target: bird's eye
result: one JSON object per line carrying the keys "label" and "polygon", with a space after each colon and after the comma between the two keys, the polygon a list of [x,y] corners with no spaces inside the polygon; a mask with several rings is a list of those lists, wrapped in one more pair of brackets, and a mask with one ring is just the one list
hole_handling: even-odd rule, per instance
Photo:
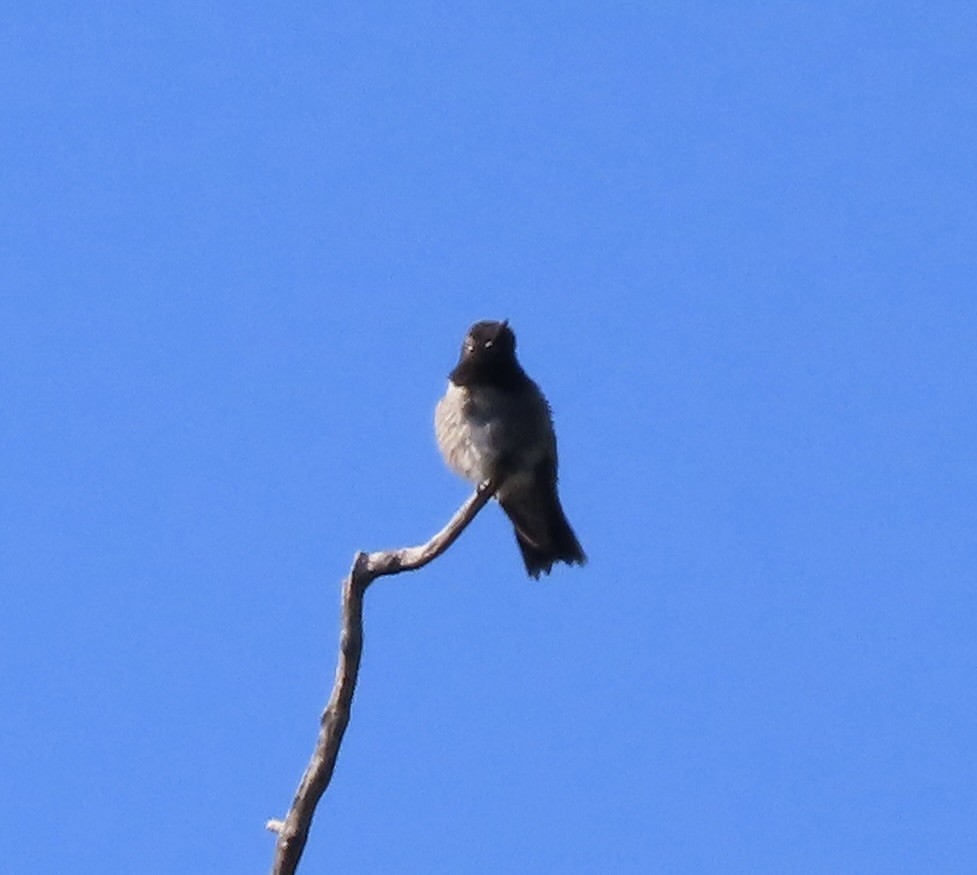
{"label": "bird's eye", "polygon": [[484,348],[487,349],[491,347],[495,341],[491,340],[487,340],[484,344]]}

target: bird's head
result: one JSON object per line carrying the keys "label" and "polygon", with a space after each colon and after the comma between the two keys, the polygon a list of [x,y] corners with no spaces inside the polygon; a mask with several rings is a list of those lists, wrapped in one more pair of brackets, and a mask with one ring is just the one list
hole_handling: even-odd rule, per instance
{"label": "bird's head", "polygon": [[503,321],[481,321],[474,324],[469,330],[462,345],[460,357],[457,365],[449,377],[457,385],[465,386],[478,385],[495,385],[502,386],[512,384],[526,378],[515,355],[516,339],[507,319]]}

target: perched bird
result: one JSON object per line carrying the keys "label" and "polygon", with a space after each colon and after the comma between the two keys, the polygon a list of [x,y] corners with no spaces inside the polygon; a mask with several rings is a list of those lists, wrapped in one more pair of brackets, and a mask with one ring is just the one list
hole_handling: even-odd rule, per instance
{"label": "perched bird", "polygon": [[481,321],[472,326],[463,343],[459,362],[450,374],[446,393],[436,406],[435,431],[441,453],[450,468],[464,478],[477,484],[494,479],[501,484],[495,496],[514,526],[516,537],[528,574],[534,578],[550,573],[553,563],[584,564],[587,559],[564,513],[557,493],[557,447],[549,405],[538,386],[526,375],[515,355],[516,339],[507,322]]}

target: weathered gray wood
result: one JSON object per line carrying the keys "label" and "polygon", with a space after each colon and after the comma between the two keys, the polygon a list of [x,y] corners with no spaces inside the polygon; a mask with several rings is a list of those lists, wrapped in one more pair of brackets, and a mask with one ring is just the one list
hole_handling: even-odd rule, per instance
{"label": "weathered gray wood", "polygon": [[443,554],[454,542],[495,493],[498,484],[485,483],[459,509],[445,527],[424,544],[400,549],[357,554],[342,589],[342,622],[337,669],[332,694],[321,716],[319,735],[314,752],[302,778],[290,809],[284,820],[269,820],[266,827],[278,834],[271,875],[292,875],[296,870],[304,848],[317,804],[330,782],[344,733],[349,722],[351,705],[358,675],[363,643],[363,597],[370,584],[379,577],[419,569]]}

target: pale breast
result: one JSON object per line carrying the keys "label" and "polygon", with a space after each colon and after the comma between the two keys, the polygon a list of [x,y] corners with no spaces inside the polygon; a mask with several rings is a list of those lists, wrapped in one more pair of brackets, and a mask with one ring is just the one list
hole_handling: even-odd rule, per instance
{"label": "pale breast", "polygon": [[555,438],[547,404],[538,390],[513,398],[511,394],[480,386],[473,395],[470,390],[450,383],[446,393],[437,406],[435,417],[436,436],[443,456],[449,467],[461,476],[473,482],[480,483],[494,476],[501,461],[514,474],[521,470],[531,470],[544,456],[556,456]]}
{"label": "pale breast", "polygon": [[437,441],[445,462],[455,473],[477,484],[489,478],[491,465],[485,451],[485,436],[480,433],[478,428],[473,428],[470,418],[467,414],[467,390],[449,382],[448,389],[436,406],[435,417],[435,428]]}

